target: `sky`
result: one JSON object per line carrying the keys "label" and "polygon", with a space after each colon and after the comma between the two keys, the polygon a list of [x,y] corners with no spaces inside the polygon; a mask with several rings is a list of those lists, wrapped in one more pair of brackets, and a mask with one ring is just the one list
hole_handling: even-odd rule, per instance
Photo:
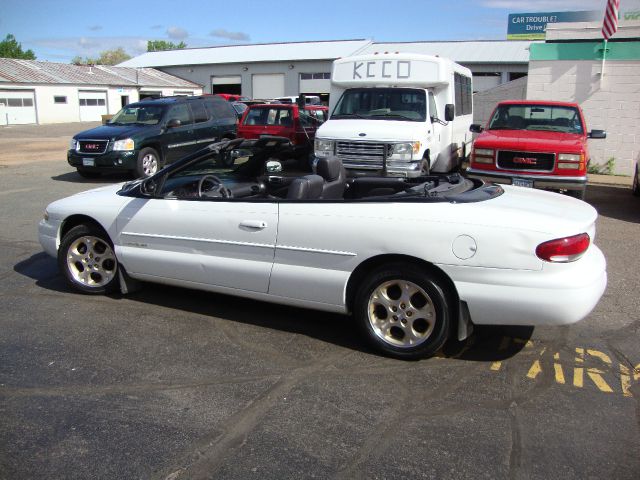
{"label": "sky", "polygon": [[[464,0],[460,1],[402,0],[321,0],[316,2],[284,0],[225,0],[176,1],[156,0],[82,0],[0,0],[0,40],[12,33],[25,50],[32,49],[38,60],[67,63],[76,56],[97,58],[102,51],[122,47],[132,57],[146,52],[148,40],[184,41],[189,48],[196,47],[261,43],[331,40],[366,39],[377,41],[428,41],[506,39],[507,21],[509,13],[529,13],[586,10],[604,11],[606,0]],[[640,0],[621,0],[621,12],[640,11]]]}

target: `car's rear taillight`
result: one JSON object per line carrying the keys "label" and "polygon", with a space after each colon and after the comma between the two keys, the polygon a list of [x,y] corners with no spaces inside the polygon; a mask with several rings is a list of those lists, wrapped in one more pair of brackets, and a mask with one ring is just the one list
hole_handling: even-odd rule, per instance
{"label": "car's rear taillight", "polygon": [[590,244],[590,238],[587,232],[574,236],[556,239],[545,242],[537,246],[536,251],[536,255],[541,259],[549,262],[560,263],[565,263],[578,260],[586,251]]}

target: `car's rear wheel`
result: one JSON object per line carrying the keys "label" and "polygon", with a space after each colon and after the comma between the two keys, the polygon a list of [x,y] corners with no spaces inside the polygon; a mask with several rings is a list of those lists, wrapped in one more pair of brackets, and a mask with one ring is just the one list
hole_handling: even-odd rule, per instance
{"label": "car's rear wheel", "polygon": [[360,328],[370,345],[382,353],[402,359],[419,359],[435,354],[444,344],[448,337],[450,317],[450,307],[447,300],[446,289],[435,277],[409,264],[393,264],[378,269],[371,273],[362,283],[356,294],[354,305],[354,314]]}
{"label": "car's rear wheel", "polygon": [[159,154],[155,149],[148,147],[142,149],[139,153],[137,161],[135,173],[140,178],[145,178],[154,175],[160,168],[161,160]]}
{"label": "car's rear wheel", "polygon": [[80,176],[84,178],[91,179],[100,177],[100,172],[92,171],[81,168],[77,168],[77,171]]}
{"label": "car's rear wheel", "polygon": [[58,252],[58,266],[71,286],[84,293],[93,294],[100,294],[107,293],[116,289],[118,280],[117,270],[118,266],[112,243],[106,234],[98,227],[91,225],[78,225],[67,232],[62,239]]}

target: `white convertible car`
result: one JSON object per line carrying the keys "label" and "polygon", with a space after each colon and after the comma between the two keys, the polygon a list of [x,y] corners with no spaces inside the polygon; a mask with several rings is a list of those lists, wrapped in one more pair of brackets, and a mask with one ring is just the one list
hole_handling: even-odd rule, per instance
{"label": "white convertible car", "polygon": [[464,339],[474,324],[559,325],[575,323],[589,314],[599,300],[607,284],[605,258],[593,243],[597,213],[590,205],[570,197],[532,189],[486,184],[457,175],[402,178],[379,176],[347,178],[338,158],[321,159],[314,174],[297,171],[300,161],[286,159],[286,139],[267,137],[252,142],[240,140],[218,143],[169,166],[148,179],[94,189],[49,204],[38,229],[43,250],[55,257],[69,284],[84,293],[105,293],[119,288],[126,294],[142,280],[243,296],[283,304],[354,315],[366,340],[381,353],[401,358],[419,358],[434,354],[450,336]]}

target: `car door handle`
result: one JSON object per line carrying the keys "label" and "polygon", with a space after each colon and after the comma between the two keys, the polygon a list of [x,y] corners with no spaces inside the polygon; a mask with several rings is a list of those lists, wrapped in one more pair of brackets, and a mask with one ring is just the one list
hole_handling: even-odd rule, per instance
{"label": "car door handle", "polygon": [[242,227],[254,229],[263,229],[267,227],[267,222],[266,222],[262,220],[245,220],[240,222],[240,226]]}

